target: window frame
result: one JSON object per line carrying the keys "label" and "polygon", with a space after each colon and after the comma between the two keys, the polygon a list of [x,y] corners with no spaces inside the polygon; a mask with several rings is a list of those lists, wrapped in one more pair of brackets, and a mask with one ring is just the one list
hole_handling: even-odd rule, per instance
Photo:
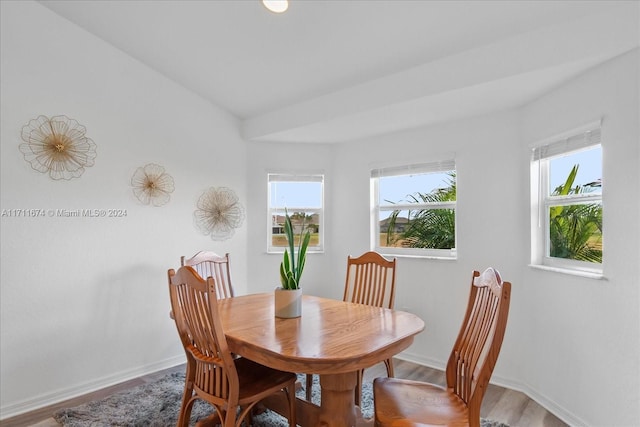
{"label": "window frame", "polygon": [[[375,251],[386,255],[453,260],[457,259],[457,233],[458,229],[457,218],[457,201],[412,203],[407,203],[381,206],[379,196],[379,182],[381,178],[416,174],[431,173],[456,172],[456,186],[457,184],[457,173],[455,160],[453,156],[442,160],[420,163],[411,163],[388,167],[370,169],[370,247]],[[420,210],[435,210],[437,209],[453,209],[455,218],[454,233],[455,244],[453,248],[449,249],[417,248],[405,248],[380,246],[380,213],[398,210],[404,211],[409,210],[413,211]]]}
{"label": "window frame", "polygon": [[531,169],[531,266],[546,269],[591,277],[602,277],[604,265],[604,249],[602,263],[596,263],[579,260],[560,258],[550,256],[550,226],[549,209],[553,206],[562,206],[598,203],[603,206],[604,185],[600,193],[593,193],[573,194],[561,196],[552,196],[549,182],[550,164],[552,160],[561,156],[575,154],[598,147],[601,147],[601,163],[604,156],[601,140],[601,130],[599,121],[548,139],[532,146]]}
{"label": "window frame", "polygon": [[[278,254],[283,254],[286,246],[273,246],[273,217],[279,212],[284,212],[285,207],[289,213],[304,211],[318,214],[318,224],[319,228],[317,245],[309,245],[307,249],[307,253],[323,253],[325,239],[324,220],[325,212],[324,199],[325,175],[321,172],[289,172],[271,171],[267,173],[267,253]],[[271,182],[297,182],[320,183],[320,207],[292,206],[271,206]]]}

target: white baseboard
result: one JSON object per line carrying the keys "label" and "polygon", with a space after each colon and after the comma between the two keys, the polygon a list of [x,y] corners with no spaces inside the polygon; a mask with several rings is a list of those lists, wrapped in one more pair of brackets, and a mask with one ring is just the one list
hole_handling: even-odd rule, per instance
{"label": "white baseboard", "polygon": [[[570,426],[587,426],[588,424],[579,417],[543,394],[534,389],[530,386],[499,375],[493,374],[490,381],[493,384],[521,392],[551,413]],[[442,361],[425,358],[419,355],[408,352],[403,352],[396,356],[399,359],[404,360],[424,366],[443,371],[446,369],[446,361]]]}
{"label": "white baseboard", "polygon": [[413,353],[405,351],[393,357],[403,360],[431,368],[443,371],[446,369],[446,361],[443,361],[434,359],[426,358],[418,354]]}
{"label": "white baseboard", "polygon": [[0,421],[32,411],[92,392],[126,381],[162,370],[185,363],[185,355],[183,354],[159,362],[120,372],[81,384],[72,385],[72,387],[59,389],[55,391],[43,394],[21,401],[4,406],[0,408]]}
{"label": "white baseboard", "polygon": [[523,390],[520,390],[550,412],[566,423],[571,426],[587,426],[590,425],[575,414],[559,405],[551,399],[527,386],[525,386]]}

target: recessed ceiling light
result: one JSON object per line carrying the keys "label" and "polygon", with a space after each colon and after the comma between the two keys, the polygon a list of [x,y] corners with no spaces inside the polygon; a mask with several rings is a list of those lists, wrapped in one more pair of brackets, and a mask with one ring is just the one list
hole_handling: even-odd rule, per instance
{"label": "recessed ceiling light", "polygon": [[262,0],[262,2],[267,9],[275,13],[281,13],[285,12],[288,8],[288,0]]}

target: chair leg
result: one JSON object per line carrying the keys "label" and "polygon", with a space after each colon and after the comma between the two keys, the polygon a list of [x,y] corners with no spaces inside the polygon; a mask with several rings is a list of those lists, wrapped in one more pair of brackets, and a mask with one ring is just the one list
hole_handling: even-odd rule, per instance
{"label": "chair leg", "polygon": [[390,357],[390,359],[386,359],[384,362],[386,366],[387,371],[387,375],[389,378],[393,378],[394,376],[394,372],[393,361]]}
{"label": "chair leg", "polygon": [[[257,414],[260,409],[258,408],[259,402],[254,402],[247,406],[240,406],[236,416],[235,423],[235,427],[243,426],[243,425],[248,427],[253,426],[254,419],[254,415]],[[216,425],[210,427],[217,427],[217,423]]]}
{"label": "chair leg", "polygon": [[193,395],[193,382],[186,380],[183,395],[177,426],[182,427],[188,427],[189,422],[193,403],[192,397]]}
{"label": "chair leg", "polygon": [[296,395],[295,390],[295,384],[287,386],[286,390],[288,395],[289,407],[289,427],[296,427],[297,413]]}
{"label": "chair leg", "polygon": [[[360,406],[361,402],[362,390],[363,378],[364,370],[358,371],[358,374],[354,399],[356,406]],[[387,359],[384,362],[386,367],[387,373],[388,378],[394,378],[394,370],[393,363],[392,359]]]}
{"label": "chair leg", "polygon": [[312,391],[313,381],[313,374],[307,374],[306,376],[305,393],[306,401],[311,402]]}
{"label": "chair leg", "polygon": [[186,408],[187,402],[186,395],[183,399],[179,414],[179,417],[177,425],[179,427],[187,427],[188,425],[188,419],[187,417],[187,422],[185,423],[186,414],[187,410]]}
{"label": "chair leg", "polygon": [[189,425],[192,409],[196,399],[194,398],[187,398],[185,396],[180,412],[177,426],[182,427],[188,427]]}
{"label": "chair leg", "polygon": [[232,410],[228,408],[224,411],[220,411],[221,423],[221,427],[236,427],[236,424],[239,425],[241,424],[237,422],[236,415],[235,411]]}
{"label": "chair leg", "polygon": [[245,420],[248,426],[252,426],[253,424],[253,417],[254,411],[256,408],[254,405],[247,413],[245,417]]}
{"label": "chair leg", "polygon": [[362,369],[357,372],[357,378],[356,385],[355,389],[354,402],[356,406],[360,406],[361,404],[362,390],[363,377],[364,369]]}

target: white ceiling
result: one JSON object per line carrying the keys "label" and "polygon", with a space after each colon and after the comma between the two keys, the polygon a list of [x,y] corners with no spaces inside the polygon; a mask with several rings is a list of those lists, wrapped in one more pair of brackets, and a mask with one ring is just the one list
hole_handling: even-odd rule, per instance
{"label": "white ceiling", "polygon": [[241,119],[245,136],[250,139],[301,142],[339,142],[463,117],[520,105],[588,68],[638,46],[638,1],[505,1],[350,0],[336,1],[291,0],[288,12],[278,15],[265,10],[258,0],[197,1],[142,0],[114,1],[42,0],[41,4]]}

